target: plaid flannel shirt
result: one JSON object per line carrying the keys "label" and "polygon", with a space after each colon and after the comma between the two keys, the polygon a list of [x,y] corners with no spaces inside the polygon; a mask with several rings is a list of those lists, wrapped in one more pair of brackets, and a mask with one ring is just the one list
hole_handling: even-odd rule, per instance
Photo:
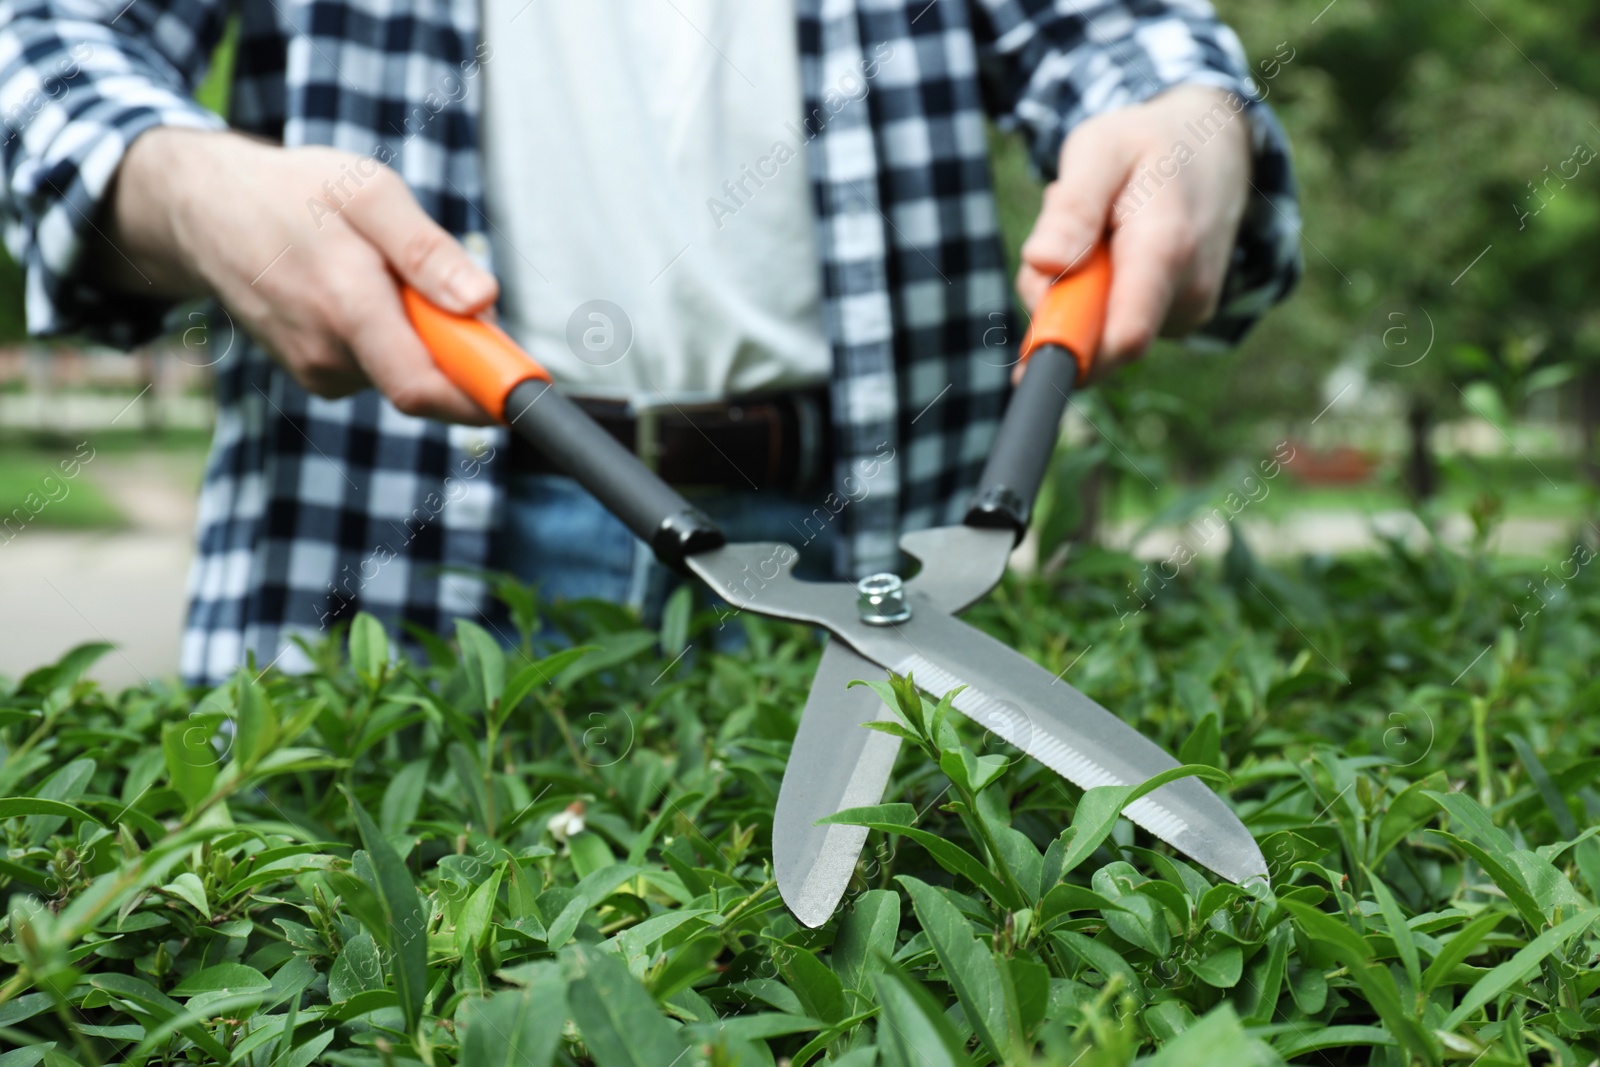
{"label": "plaid flannel shirt", "polygon": [[[1015,329],[987,156],[985,118],[1023,132],[1040,172],[1051,176],[1062,139],[1081,119],[1142,101],[1176,84],[1216,85],[1250,100],[1255,185],[1211,336],[1231,342],[1291,287],[1299,269],[1298,215],[1285,137],[1253,87],[1241,46],[1204,0],[797,0],[807,155],[818,221],[826,323],[832,345],[836,495],[818,502],[842,524],[840,571],[860,573],[893,561],[899,531],[958,518],[1004,409]],[[7,244],[25,268],[29,327],[40,335],[78,330],[128,345],[155,334],[168,307],[95,288],[77,270],[103,196],[127,145],[153,125],[223,126],[191,98],[231,17],[239,25],[229,124],[288,145],[322,144],[372,156],[398,170],[429,214],[473,247],[485,230],[477,122],[482,64],[503,61],[472,0],[7,0],[0,4],[0,81]],[[188,681],[215,684],[248,659],[292,669],[306,660],[296,641],[364,608],[387,623],[440,630],[453,618],[490,611],[485,583],[469,571],[485,566],[503,508],[504,432],[450,427],[403,415],[372,391],[334,402],[309,395],[220,314],[216,320],[217,427],[203,485],[181,672]]]}

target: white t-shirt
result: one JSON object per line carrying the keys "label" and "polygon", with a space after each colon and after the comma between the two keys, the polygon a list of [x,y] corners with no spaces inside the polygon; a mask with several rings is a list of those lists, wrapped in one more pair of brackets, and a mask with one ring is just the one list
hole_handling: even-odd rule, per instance
{"label": "white t-shirt", "polygon": [[486,197],[495,267],[503,288],[503,326],[573,392],[657,405],[818,383],[828,379],[832,357],[822,323],[814,212],[800,125],[802,109],[793,0],[484,0],[484,36],[493,52],[483,66]]}

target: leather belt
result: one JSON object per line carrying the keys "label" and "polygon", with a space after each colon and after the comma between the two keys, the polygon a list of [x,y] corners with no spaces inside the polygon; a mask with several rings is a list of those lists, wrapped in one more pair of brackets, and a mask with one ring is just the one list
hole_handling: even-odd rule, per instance
{"label": "leather belt", "polygon": [[[671,485],[739,490],[774,489],[795,492],[819,487],[830,477],[828,390],[822,387],[704,403],[667,404],[642,408],[625,401],[577,397],[572,398],[608,432]],[[510,447],[511,470],[521,473],[558,473],[542,454],[513,434]]]}

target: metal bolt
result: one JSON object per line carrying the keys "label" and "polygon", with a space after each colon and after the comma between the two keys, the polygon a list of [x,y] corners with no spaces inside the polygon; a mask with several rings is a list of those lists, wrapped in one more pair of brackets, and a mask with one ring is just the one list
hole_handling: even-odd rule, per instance
{"label": "metal bolt", "polygon": [[887,625],[907,621],[911,616],[911,607],[905,596],[904,584],[899,576],[889,573],[878,573],[857,581],[858,596],[858,608],[862,621],[870,625]]}

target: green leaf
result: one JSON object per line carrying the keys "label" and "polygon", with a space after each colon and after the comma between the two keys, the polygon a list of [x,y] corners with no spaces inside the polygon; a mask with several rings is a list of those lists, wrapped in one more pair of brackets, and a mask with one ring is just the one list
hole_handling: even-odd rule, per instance
{"label": "green leaf", "polygon": [[663,655],[669,660],[677,660],[685,651],[688,644],[688,632],[693,609],[694,591],[690,585],[684,583],[668,597],[661,614],[660,641]]}
{"label": "green leaf", "polygon": [[[1380,822],[1370,863],[1373,867],[1408,834],[1435,817],[1438,806],[1432,795],[1447,787],[1447,780],[1442,772],[1437,772],[1409,785],[1391,800]],[[1315,858],[1310,855],[1295,855],[1294,860]]]}
{"label": "green leaf", "polygon": [[331,1029],[295,1047],[286,1055],[273,1059],[270,1067],[308,1067],[315,1062],[338,1035],[337,1031]]}
{"label": "green leaf", "polygon": [[389,666],[389,645],[386,633],[381,623],[368,612],[358,612],[351,624],[348,641],[349,657],[352,669],[369,689],[376,690],[387,673]]}
{"label": "green leaf", "polygon": [[1014,1049],[1021,1047],[1023,1038],[1021,1022],[1016,1012],[1008,1010],[1007,985],[990,950],[975,937],[967,919],[940,891],[913,877],[902,875],[897,878],[911,896],[915,913],[978,1038],[998,1063],[1008,1062]]}
{"label": "green leaf", "polygon": [[574,869],[581,879],[616,864],[617,861],[604,837],[594,831],[586,830],[570,837],[566,844],[573,863]]}
{"label": "green leaf", "polygon": [[872,977],[881,1013],[878,1033],[879,1067],[968,1067],[970,1061],[965,1053],[962,1041],[949,1020],[926,989],[896,968],[890,968]]}
{"label": "green leaf", "polygon": [[390,951],[389,966],[408,1033],[415,1032],[421,1021],[422,1009],[428,986],[426,923],[418,892],[407,868],[354,795],[345,791],[365,849],[366,863],[356,862],[357,873],[376,895],[387,922],[387,927],[368,931]]}
{"label": "green leaf", "polygon": [[[993,866],[1002,873],[1008,870],[1022,893],[1024,905],[1034,905],[1038,900],[1032,891],[1041,881],[1043,859],[1037,847],[1026,834],[986,814],[980,813],[977,818],[982,819],[997,853],[991,859]],[[953,802],[952,807],[959,811],[966,806],[962,802]],[[980,807],[986,802],[980,800]]]}
{"label": "green leaf", "polygon": [[876,692],[887,707],[896,714],[900,721],[913,731],[913,737],[920,739],[927,731],[922,697],[914,682],[896,675],[891,674],[887,680],[852,680],[848,687],[865,686]]}
{"label": "green leaf", "polygon": [[451,742],[446,751],[447,758],[456,781],[457,796],[465,801],[473,823],[492,835],[494,829],[489,810],[489,796],[482,767],[478,753],[460,742]]}
{"label": "green leaf", "polygon": [[1286,1059],[1292,1059],[1305,1054],[1330,1048],[1353,1047],[1361,1048],[1394,1046],[1398,1042],[1382,1027],[1350,1025],[1338,1025],[1318,1029],[1294,1031],[1280,1038],[1276,1047],[1277,1054]]}
{"label": "green leaf", "polygon": [[236,678],[236,700],[234,714],[235,734],[233,754],[235,761],[244,767],[252,767],[278,744],[279,724],[276,708],[262,686],[246,672],[241,671]]}
{"label": "green leaf", "polygon": [[1563,947],[1567,941],[1585,931],[1600,915],[1600,907],[1583,912],[1544,932],[1513,955],[1511,959],[1498,965],[1476,983],[1444,1021],[1441,1028],[1447,1031],[1455,1029],[1477,1010],[1529,976],[1547,956]]}
{"label": "green leaf", "polygon": [[215,729],[200,725],[200,720],[192,719],[186,722],[166,724],[162,730],[162,745],[170,783],[191,811],[211,794],[217,778],[219,755],[210,742]]}
{"label": "green leaf", "polygon": [[1132,991],[1137,998],[1143,1000],[1145,995],[1142,984],[1135,969],[1115,950],[1104,944],[1075,931],[1057,930],[1050,937],[1060,951],[1069,958],[1077,960],[1109,979],[1114,975],[1123,979],[1124,987]]}
{"label": "green leaf", "polygon": [[[96,769],[95,760],[83,758],[69,762],[50,775],[34,793],[35,800],[62,802],[66,806],[82,797]],[[24,839],[29,846],[41,844],[65,822],[64,814],[36,812],[28,817],[23,828]]]}
{"label": "green leaf", "polygon": [[822,1025],[820,1021],[801,1016],[778,1012],[763,1012],[752,1014],[721,1017],[713,1024],[703,1022],[696,1025],[701,1039],[709,1043],[725,1035],[741,1041],[755,1041],[819,1030]]}
{"label": "green leaf", "polygon": [[1220,737],[1220,716],[1214,712],[1202,715],[1179,749],[1178,756],[1181,763],[1188,765],[1220,766],[1221,760]]}
{"label": "green leaf", "polygon": [[509,877],[508,908],[511,919],[531,918],[542,922],[537,905],[538,891],[521,863],[513,859],[508,861]]}
{"label": "green leaf", "polygon": [[1579,828],[1566,801],[1528,741],[1519,734],[1511,734],[1507,738],[1551,814],[1558,832],[1563,839],[1569,840],[1578,836]]}
{"label": "green leaf", "polygon": [[6,819],[22,816],[45,816],[54,821],[65,819],[102,825],[98,819],[74,805],[55,800],[50,800],[31,797],[13,797],[0,799],[0,819]]}
{"label": "green leaf", "polygon": [[483,628],[464,618],[457,618],[456,623],[456,636],[461,650],[462,666],[477,706],[489,711],[496,710],[505,689],[505,654],[497,641]]}
{"label": "green leaf", "polygon": [[567,987],[558,964],[553,961],[539,961],[532,965],[521,988],[509,989],[488,998],[468,998],[457,1013],[457,1020],[462,1033],[462,1063],[478,1067],[546,1067],[552,1062],[567,1015]]}
{"label": "green leaf", "polygon": [[976,756],[964,746],[943,751],[939,760],[941,769],[957,786],[974,794],[979,793],[1001,776],[1009,765],[1009,760],[1003,755]]}
{"label": "green leaf", "polygon": [[1501,860],[1506,853],[1495,855],[1476,843],[1448,832],[1429,829],[1427,834],[1450,842],[1473,858],[1511,902],[1531,929],[1537,930],[1545,924],[1545,913],[1539,902],[1529,891],[1519,871]]}
{"label": "green leaf", "polygon": [[1280,998],[1284,979],[1286,975],[1288,950],[1294,939],[1292,923],[1280,923],[1268,934],[1266,951],[1257,954],[1251,963],[1246,994],[1243,999],[1251,1007],[1245,1020],[1249,1025],[1265,1026],[1273,1017]]}
{"label": "green leaf", "polygon": [[1450,816],[1453,830],[1461,836],[1469,839],[1481,847],[1497,854],[1505,854],[1515,850],[1515,845],[1505,833],[1494,825],[1487,811],[1471,797],[1459,792],[1427,792],[1426,795]]}
{"label": "green leaf", "polygon": [[916,820],[917,812],[913,805],[905,803],[892,803],[845,809],[816,821],[818,825],[842,824],[847,825],[909,827]]}
{"label": "green leaf", "polygon": [[488,879],[476,888],[463,907],[453,932],[454,945],[458,954],[464,958],[470,956],[480,948],[488,932],[493,910],[497,899],[502,875],[502,868],[496,867]]}
{"label": "green leaf", "polygon": [[814,954],[805,948],[787,944],[779,944],[772,947],[773,957],[785,982],[798,997],[806,1014],[826,1022],[836,1022],[846,1017],[847,1011],[843,986],[839,976],[823,964]]}
{"label": "green leaf", "polygon": [[272,982],[258,970],[240,963],[220,963],[208,967],[189,976],[170,992],[176,997],[223,991],[235,991],[239,992],[269,988]]}
{"label": "green leaf", "polygon": [[[544,896],[554,893],[569,894],[569,898],[554,916],[547,916],[547,946],[553,950],[565,944],[573,935],[585,914],[621,885],[639,873],[637,868],[620,864],[614,864],[587,875],[573,888],[560,887],[547,891]],[[542,901],[540,908],[543,914],[544,906]]]}
{"label": "green leaf", "polygon": [[1451,973],[1470,955],[1506,916],[1505,912],[1495,909],[1486,911],[1476,917],[1448,940],[1423,975],[1421,988],[1424,993],[1430,994],[1442,985],[1449,983]]}
{"label": "green leaf", "polygon": [[869,992],[869,978],[883,969],[884,963],[894,955],[901,915],[900,896],[892,890],[868,890],[855,897],[841,919],[832,950],[831,961],[844,986],[864,998]]}
{"label": "green leaf", "polygon": [[209,921],[212,915],[205,888],[199,877],[189,871],[178,875],[172,883],[162,886],[162,890],[180,898],[194,907]]}
{"label": "green leaf", "polygon": [[889,735],[913,744],[921,744],[921,738],[916,732],[899,722],[876,720],[860,724],[862,728]]}
{"label": "green leaf", "polygon": [[[119,1000],[126,1001],[157,1025],[179,1018],[183,1013],[183,1007],[148,982],[130,975],[115,973],[96,973],[86,977],[85,981],[94,989],[102,990]],[[198,1020],[187,1020],[180,1025],[179,1031],[208,1055],[221,1063],[230,1062],[231,1058],[225,1047],[220,1044]]]}
{"label": "green leaf", "polygon": [[1068,831],[1067,850],[1061,862],[1062,875],[1073,870],[1098,848],[1110,834],[1124,808],[1163,785],[1180,778],[1196,776],[1215,781],[1228,781],[1227,776],[1213,768],[1191,765],[1184,765],[1167,770],[1136,786],[1102,786],[1089,789],[1082,796]]}
{"label": "green leaf", "polygon": [[1048,892],[1038,906],[1036,913],[1036,921],[1043,926],[1076,911],[1101,911],[1118,909],[1122,906],[1116,901],[1090,889],[1072,884],[1060,884]]}
{"label": "green leaf", "polygon": [[597,1067],[663,1067],[677,1062],[685,1046],[647,991],[616,957],[587,944],[574,944],[561,951],[561,972],[568,981],[568,1007]]}
{"label": "green leaf", "polygon": [[858,825],[908,838],[925,848],[938,864],[949,872],[966,878],[981,888],[1004,907],[1014,910],[1025,906],[986,865],[966,850],[938,835],[906,825],[915,817],[915,811],[909,804],[891,804],[849,809],[818,821],[818,825],[835,824]]}
{"label": "green leaf", "polygon": [[713,962],[723,949],[722,939],[719,933],[709,932],[691,938],[687,941],[668,950],[663,965],[650,984],[653,993],[659,1000],[667,1000],[714,973]]}
{"label": "green leaf", "polygon": [[[1102,895],[1115,901],[1116,907],[1103,912],[1103,918],[1114,933],[1123,940],[1148,952],[1160,959],[1169,954],[1171,943],[1166,914],[1155,900],[1138,891],[1137,884],[1145,880],[1131,865],[1123,861],[1116,861],[1096,871],[1092,879],[1093,888]],[[1187,919],[1187,907],[1183,911]]]}
{"label": "green leaf", "polygon": [[[1564,873],[1550,860],[1535,851],[1520,849],[1510,853],[1506,858],[1537,905],[1541,916],[1552,922],[1558,914],[1570,915],[1589,906],[1589,902],[1576,889]],[[1600,827],[1596,827],[1593,832],[1600,832]]]}
{"label": "green leaf", "polygon": [[519,668],[506,684],[500,700],[500,713],[502,720],[518,707],[526,696],[538,688],[553,684],[568,667],[577,662],[598,646],[583,645],[561,650],[542,659],[530,662]]}
{"label": "green leaf", "polygon": [[622,950],[624,958],[645,956],[652,948],[679,927],[692,923],[698,926],[706,925],[710,916],[718,915],[713,909],[693,908],[680,908],[660,913],[620,932],[610,941],[603,943],[608,947],[614,943]]}
{"label": "green leaf", "polygon": [[425,794],[431,762],[426,759],[418,759],[408,763],[393,776],[385,789],[380,810],[379,825],[386,838],[394,839],[406,833],[419,812]]}
{"label": "green leaf", "polygon": [[605,634],[597,638],[588,652],[564,668],[554,681],[557,689],[566,689],[582,679],[620,665],[656,648],[658,644],[658,636],[654,631],[640,629]]}
{"label": "green leaf", "polygon": [[1228,945],[1202,959],[1190,963],[1189,968],[1196,977],[1207,984],[1220,989],[1230,989],[1237,985],[1242,975],[1242,951],[1238,945]]}
{"label": "green leaf", "polygon": [[63,655],[55,664],[39,668],[24,676],[18,687],[19,692],[45,695],[57,689],[70,686],[80,679],[91,665],[116,646],[108,643],[94,642],[76,646]]}
{"label": "green leaf", "polygon": [[1284,899],[1279,902],[1297,921],[1303,933],[1329,951],[1346,967],[1390,1032],[1413,1054],[1432,1066],[1441,1062],[1437,1041],[1418,1019],[1404,1009],[1392,976],[1387,968],[1372,965],[1372,950],[1364,939],[1343,923],[1314,908],[1294,900]]}
{"label": "green leaf", "polygon": [[15,998],[0,1006],[0,1027],[11,1027],[50,1009],[54,1002],[49,993],[29,993]]}
{"label": "green leaf", "polygon": [[1018,954],[1002,962],[1008,969],[1023,1033],[1031,1034],[1044,1019],[1048,1010],[1050,994],[1050,972],[1046,965]]}
{"label": "green leaf", "polygon": [[156,1024],[145,1028],[145,1035],[127,1058],[127,1062],[140,1063],[152,1051],[167,1044],[174,1033],[182,1033],[193,1042],[195,1032],[215,1018],[238,1014],[243,1017],[254,1011],[261,1003],[267,990],[260,990],[199,998]]}
{"label": "green leaf", "polygon": [[1231,1005],[1224,1003],[1190,1025],[1169,1042],[1155,1055],[1140,1062],[1140,1067],[1260,1067],[1276,1062],[1278,1058],[1269,1047],[1247,1033]]}
{"label": "green leaf", "polygon": [[1153,1036],[1161,1043],[1168,1042],[1193,1024],[1195,1015],[1184,1002],[1174,1000],[1167,1000],[1158,1002],[1144,1011],[1143,1020]]}
{"label": "green leaf", "polygon": [[346,938],[342,950],[330,968],[328,978],[329,999],[335,1004],[344,1002],[362,993],[381,991],[385,989],[383,961],[372,935],[363,931],[355,936]]}
{"label": "green leaf", "polygon": [[1052,839],[1046,849],[1041,862],[1039,884],[1033,891],[1036,900],[1042,901],[1048,897],[1060,883],[1064,873],[1063,867],[1071,834],[1069,830]]}
{"label": "green leaf", "polygon": [[1412,992],[1421,989],[1421,972],[1420,959],[1414,936],[1394,895],[1375,873],[1367,868],[1366,872],[1374,897],[1378,902],[1391,938],[1407,975]]}
{"label": "green leaf", "polygon": [[399,999],[392,990],[386,989],[366,991],[354,994],[348,999],[327,1009],[323,1014],[324,1018],[342,1022],[354,1019],[377,1010],[399,1008]]}

